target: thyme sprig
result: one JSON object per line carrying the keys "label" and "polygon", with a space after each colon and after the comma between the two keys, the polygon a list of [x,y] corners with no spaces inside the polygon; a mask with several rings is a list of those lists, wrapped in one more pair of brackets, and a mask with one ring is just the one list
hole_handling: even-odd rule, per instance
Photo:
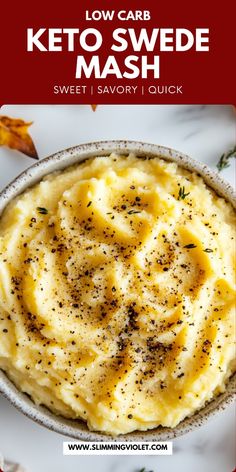
{"label": "thyme sprig", "polygon": [[141,211],[135,210],[129,210],[128,213],[129,215],[141,213]]}
{"label": "thyme sprig", "polygon": [[184,187],[180,187],[179,190],[178,196],[178,200],[185,199],[190,193],[191,192],[185,193],[185,187],[183,186]]}
{"label": "thyme sprig", "polygon": [[236,146],[234,146],[234,148],[223,154],[222,155],[219,160],[217,164],[217,168],[219,172],[228,167],[229,167],[230,163],[229,162],[231,158],[236,158]]}

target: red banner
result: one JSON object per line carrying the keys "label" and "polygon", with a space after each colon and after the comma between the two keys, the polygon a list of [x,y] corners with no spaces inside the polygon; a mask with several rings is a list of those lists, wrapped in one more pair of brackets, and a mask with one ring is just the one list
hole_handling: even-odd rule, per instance
{"label": "red banner", "polygon": [[119,1],[108,2],[99,0],[82,2],[71,0],[64,2],[48,1],[34,2],[27,0],[23,2],[3,2],[0,33],[1,39],[1,69],[0,104],[67,104],[154,103],[196,103],[234,103],[235,91],[232,50],[234,43],[234,32],[235,26],[233,2],[229,1],[224,3],[204,1],[190,2],[186,0],[166,2],[142,1]]}

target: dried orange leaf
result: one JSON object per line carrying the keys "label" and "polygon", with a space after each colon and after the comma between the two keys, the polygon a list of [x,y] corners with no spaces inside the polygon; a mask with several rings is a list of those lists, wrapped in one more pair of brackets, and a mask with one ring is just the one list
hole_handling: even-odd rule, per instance
{"label": "dried orange leaf", "polygon": [[32,139],[28,133],[28,128],[33,122],[24,122],[23,120],[19,119],[10,118],[6,116],[0,116],[0,145],[4,145],[12,149],[17,150],[34,159],[38,159],[38,155]]}
{"label": "dried orange leaf", "polygon": [[96,111],[97,105],[91,105],[93,111]]}

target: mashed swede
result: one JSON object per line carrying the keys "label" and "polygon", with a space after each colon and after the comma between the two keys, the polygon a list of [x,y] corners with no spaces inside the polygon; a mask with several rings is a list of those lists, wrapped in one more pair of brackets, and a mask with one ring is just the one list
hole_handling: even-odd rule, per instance
{"label": "mashed swede", "polygon": [[174,427],[187,416],[192,414],[224,389],[227,380],[233,371],[234,345],[234,233],[235,217],[232,207],[208,188],[199,176],[158,158],[144,159],[112,155],[92,159],[61,172],[50,174],[38,184],[26,191],[7,206],[0,220],[0,366],[21,390],[28,393],[36,403],[45,405],[54,412],[69,418],[82,418],[91,429],[116,434],[152,428],[158,425]]}

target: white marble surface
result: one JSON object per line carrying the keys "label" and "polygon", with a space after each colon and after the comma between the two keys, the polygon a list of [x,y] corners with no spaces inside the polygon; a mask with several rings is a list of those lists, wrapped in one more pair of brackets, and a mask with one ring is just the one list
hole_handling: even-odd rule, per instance
{"label": "white marble surface", "polygon": [[[84,142],[106,139],[133,139],[156,143],[178,149],[206,163],[214,168],[220,155],[235,144],[235,113],[231,106],[123,106],[99,106],[94,114],[88,106],[3,106],[0,113],[35,121],[30,130],[41,158],[60,149]],[[142,466],[157,472],[232,472],[236,463],[234,450],[235,436],[235,410],[232,406],[209,421],[205,426],[174,441],[174,456],[139,457],[131,456],[117,457],[113,456],[89,457],[62,457],[63,437],[34,423],[13,408],[4,398],[0,397],[0,450],[6,457],[22,463],[27,467],[28,472],[81,472],[137,472]],[[32,163],[31,159],[5,148],[0,148],[0,189]],[[234,184],[235,162],[230,167],[222,172],[222,176]]]}

